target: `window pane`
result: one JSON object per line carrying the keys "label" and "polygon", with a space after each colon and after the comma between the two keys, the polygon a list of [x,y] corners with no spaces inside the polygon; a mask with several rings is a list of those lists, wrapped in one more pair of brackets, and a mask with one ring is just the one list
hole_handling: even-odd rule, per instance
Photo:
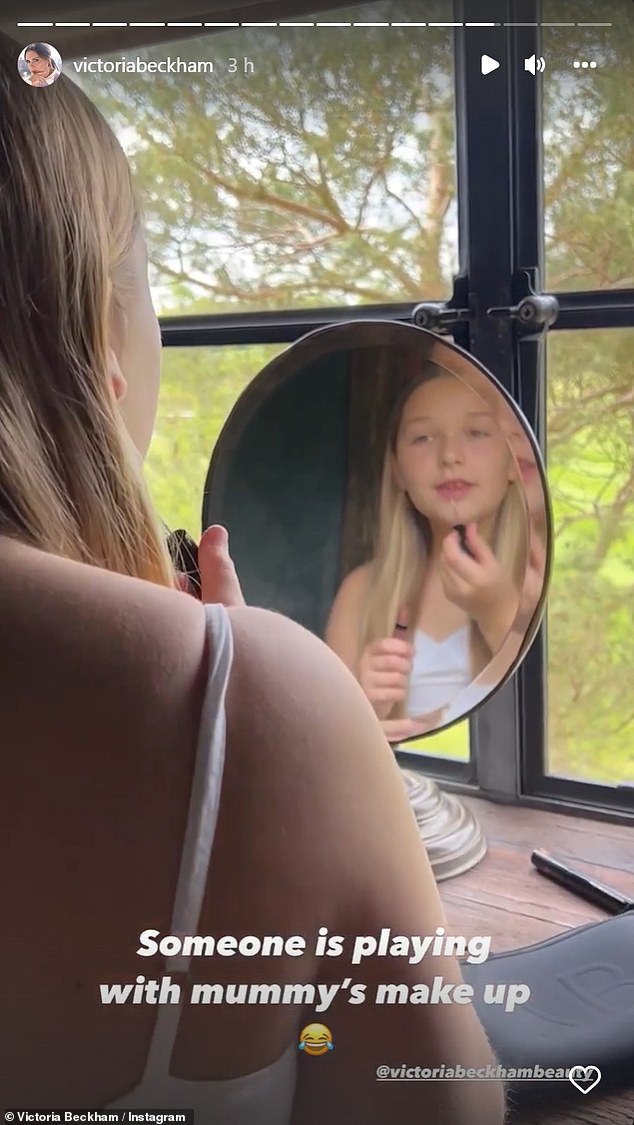
{"label": "window pane", "polygon": [[[543,0],[543,22],[611,22],[613,27],[543,27],[542,49],[547,66],[543,77],[545,166],[546,288],[556,291],[634,287],[633,259],[634,159],[631,76],[634,65],[634,8],[617,0]],[[573,62],[597,62],[596,68],[575,68]]]}
{"label": "window pane", "polygon": [[[257,310],[411,301],[448,296],[457,267],[457,240],[452,29],[388,27],[243,28],[206,35],[105,57],[111,66],[131,57],[154,62],[213,63],[213,73],[79,73],[66,67],[112,123],[134,166],[143,195],[155,282],[162,314]],[[411,4],[384,2],[306,17],[318,21],[413,22]],[[425,7],[424,20],[447,20],[447,0],[432,0]]]}
{"label": "window pane", "polygon": [[556,553],[548,612],[549,671],[548,678],[549,771],[582,780],[616,783],[634,780],[632,671],[634,667],[634,634],[632,616],[634,594],[634,330],[557,332],[548,335],[548,473],[555,515]]}
{"label": "window pane", "polygon": [[403,749],[409,752],[419,753],[423,757],[427,755],[442,757],[468,762],[470,755],[469,722],[465,720],[452,726],[447,730],[423,739],[417,740],[404,744]]}

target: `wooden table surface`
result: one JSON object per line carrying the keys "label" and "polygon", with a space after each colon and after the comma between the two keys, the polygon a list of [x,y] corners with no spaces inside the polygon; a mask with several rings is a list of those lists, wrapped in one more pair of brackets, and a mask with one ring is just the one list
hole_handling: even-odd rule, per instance
{"label": "wooden table surface", "polygon": [[[516,806],[497,805],[478,798],[462,797],[463,802],[473,810],[487,837],[488,853],[472,871],[439,884],[451,933],[484,933],[492,937],[491,954],[532,944],[566,930],[606,918],[605,912],[587,903],[537,873],[530,862],[530,852],[541,848],[634,898],[634,828]],[[600,1085],[587,1096],[571,1094],[559,1108],[524,1109],[510,1117],[518,1125],[634,1125],[634,1066],[630,1091],[601,1096]]]}

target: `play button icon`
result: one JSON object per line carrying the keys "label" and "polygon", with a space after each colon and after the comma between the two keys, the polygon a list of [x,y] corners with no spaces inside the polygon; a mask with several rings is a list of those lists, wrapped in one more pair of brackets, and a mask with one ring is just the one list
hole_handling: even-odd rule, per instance
{"label": "play button icon", "polygon": [[481,55],[481,74],[486,75],[499,68],[500,66],[500,62],[485,54]]}

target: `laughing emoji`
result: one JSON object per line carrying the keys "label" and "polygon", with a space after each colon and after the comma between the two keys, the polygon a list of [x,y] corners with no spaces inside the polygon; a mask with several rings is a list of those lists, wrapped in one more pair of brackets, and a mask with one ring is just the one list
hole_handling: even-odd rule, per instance
{"label": "laughing emoji", "polygon": [[316,1056],[325,1054],[334,1048],[332,1033],[328,1027],[319,1023],[311,1023],[303,1028],[300,1034],[299,1039],[298,1049],[308,1055]]}

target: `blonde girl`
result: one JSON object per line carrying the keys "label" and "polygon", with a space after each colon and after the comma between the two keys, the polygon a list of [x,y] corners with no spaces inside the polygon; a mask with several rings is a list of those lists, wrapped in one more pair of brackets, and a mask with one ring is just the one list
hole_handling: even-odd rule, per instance
{"label": "blonde girl", "polygon": [[508,634],[517,614],[526,564],[527,543],[525,506],[515,458],[496,420],[495,404],[470,384],[431,362],[404,387],[391,416],[380,491],[376,546],[372,560],[350,573],[339,588],[326,629],[326,640],[357,677],[381,720],[426,716],[439,721],[445,708],[488,664]]}

